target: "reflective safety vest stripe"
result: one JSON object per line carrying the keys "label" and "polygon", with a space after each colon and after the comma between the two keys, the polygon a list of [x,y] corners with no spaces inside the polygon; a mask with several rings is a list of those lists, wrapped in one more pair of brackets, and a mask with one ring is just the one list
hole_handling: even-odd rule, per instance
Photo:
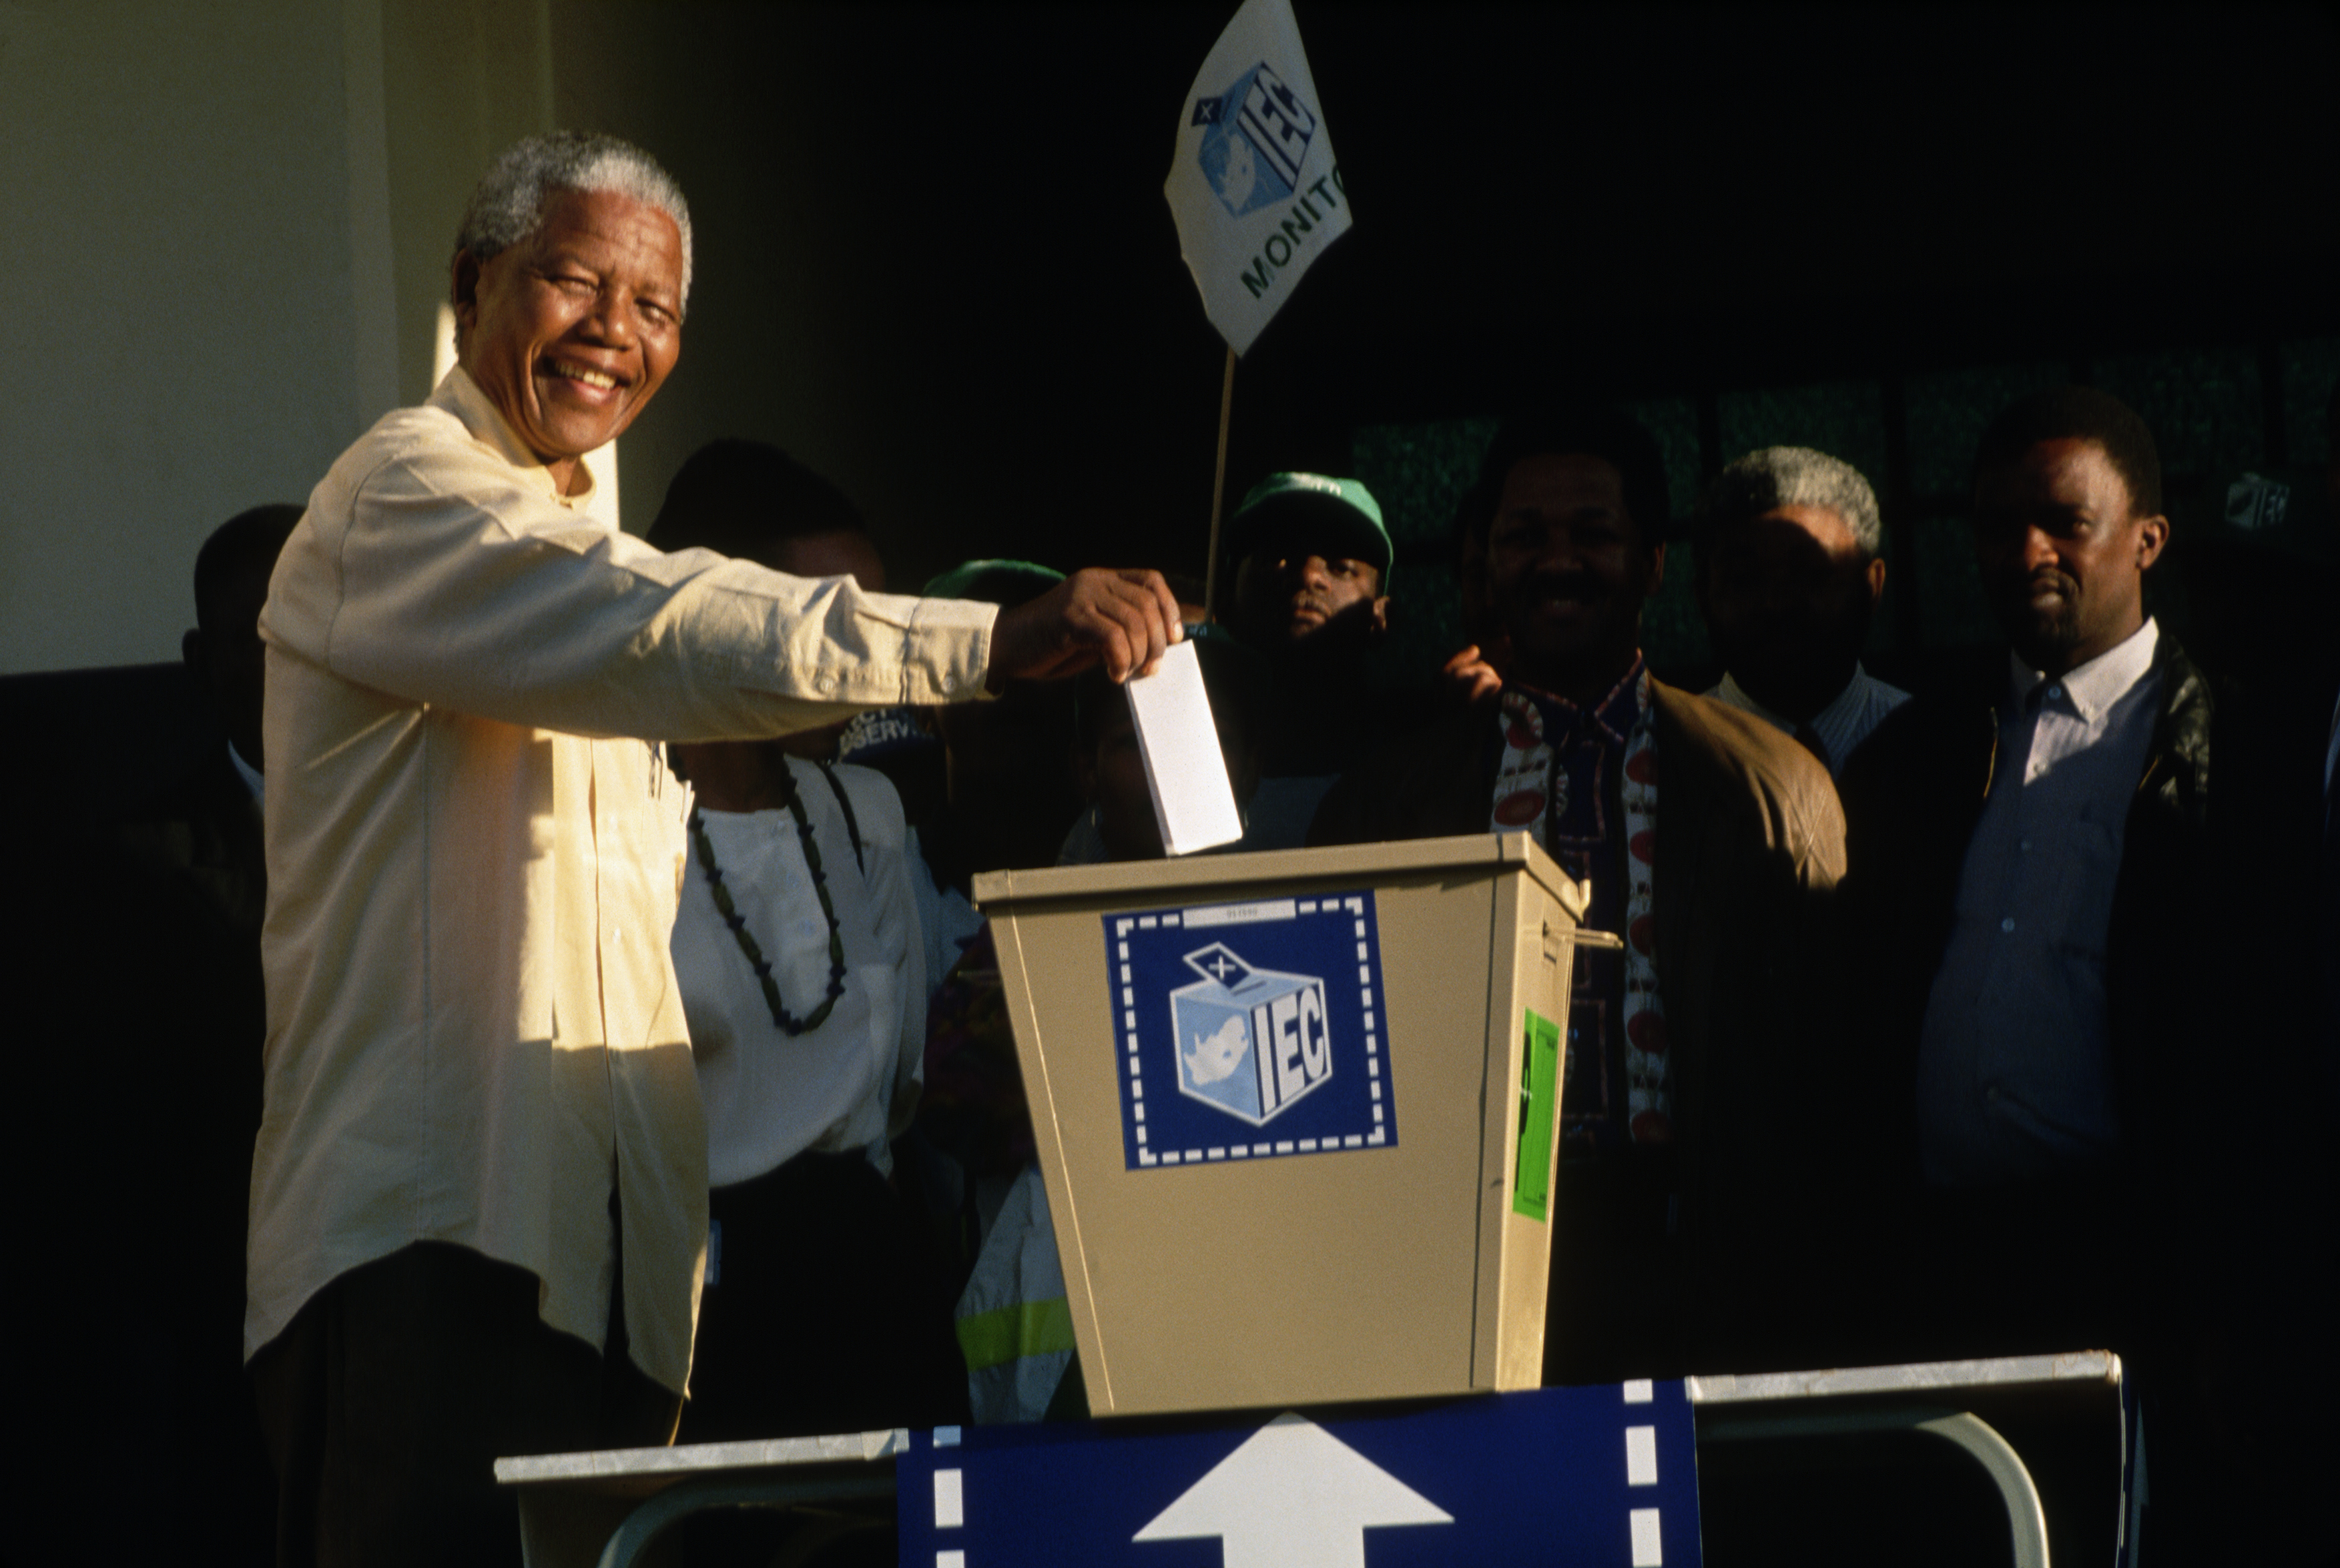
{"label": "reflective safety vest stripe", "polygon": [[1036,1301],[1018,1302],[957,1320],[957,1333],[970,1373],[1026,1356],[1074,1350],[1075,1339],[1067,1298],[1060,1297]]}

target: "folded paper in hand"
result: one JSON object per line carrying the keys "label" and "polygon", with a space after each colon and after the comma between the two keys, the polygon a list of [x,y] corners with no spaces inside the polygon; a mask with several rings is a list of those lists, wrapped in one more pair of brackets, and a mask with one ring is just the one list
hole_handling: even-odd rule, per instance
{"label": "folded paper in hand", "polygon": [[1167,853],[1174,857],[1233,843],[1243,837],[1243,824],[1233,794],[1194,642],[1185,640],[1167,648],[1154,675],[1129,680],[1126,688],[1158,825]]}

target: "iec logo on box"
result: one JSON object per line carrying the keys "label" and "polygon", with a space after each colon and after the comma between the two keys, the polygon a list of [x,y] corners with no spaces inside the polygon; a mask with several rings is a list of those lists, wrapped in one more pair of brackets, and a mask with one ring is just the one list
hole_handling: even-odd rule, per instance
{"label": "iec logo on box", "polygon": [[1105,916],[1109,985],[1117,1015],[1125,1159],[1131,1169],[1384,1147],[1396,1143],[1393,1090],[1381,1021],[1378,937],[1373,893],[1364,892]]}
{"label": "iec logo on box", "polygon": [[1319,977],[1278,972],[1251,966],[1223,942],[1184,956],[1205,980],[1171,992],[1174,1034],[1178,1043],[1178,1080],[1182,1092],[1233,1113],[1254,1127],[1263,1126],[1303,1095],[1330,1080],[1332,1069],[1324,982]]}

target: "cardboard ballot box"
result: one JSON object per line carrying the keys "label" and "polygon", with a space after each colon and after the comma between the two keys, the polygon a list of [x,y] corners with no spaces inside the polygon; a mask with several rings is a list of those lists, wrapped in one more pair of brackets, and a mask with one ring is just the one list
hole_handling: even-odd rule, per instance
{"label": "cardboard ballot box", "polygon": [[1523,833],[1387,844],[983,874],[974,891],[994,930],[1092,1412],[1099,1415],[1432,1395],[1539,1386],[1566,1002],[1585,895]]}

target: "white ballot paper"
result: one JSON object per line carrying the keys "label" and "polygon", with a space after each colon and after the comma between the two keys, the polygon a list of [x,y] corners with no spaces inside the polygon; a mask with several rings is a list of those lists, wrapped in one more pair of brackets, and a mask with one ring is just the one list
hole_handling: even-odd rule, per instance
{"label": "white ballot paper", "polygon": [[1244,827],[1233,795],[1194,641],[1184,640],[1168,647],[1153,676],[1129,679],[1126,688],[1156,819],[1167,854],[1178,856],[1238,841]]}

